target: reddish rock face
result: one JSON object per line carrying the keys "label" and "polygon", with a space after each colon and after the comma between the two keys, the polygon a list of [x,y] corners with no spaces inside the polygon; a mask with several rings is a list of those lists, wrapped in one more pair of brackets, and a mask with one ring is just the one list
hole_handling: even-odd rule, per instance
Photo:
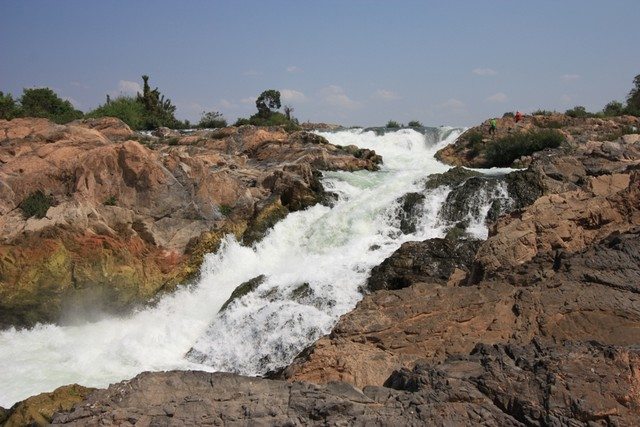
{"label": "reddish rock face", "polygon": [[[168,289],[196,273],[204,253],[215,250],[224,233],[233,233],[240,237],[248,227],[252,229],[252,240],[261,237],[254,230],[267,231],[260,223],[262,209],[278,200],[280,218],[291,210],[302,209],[321,200],[322,189],[314,172],[320,169],[376,169],[379,157],[357,157],[317,136],[303,132],[289,134],[280,128],[258,128],[249,126],[211,131],[200,131],[188,136],[163,139],[136,134],[116,118],[80,120],[64,126],[42,119],[0,120],[0,314],[0,327],[11,324],[28,325],[38,321],[56,321],[65,301],[83,302],[109,301],[106,310],[121,310],[148,299],[162,289]],[[47,196],[49,206],[43,218],[26,218],[20,207],[38,190]],[[270,215],[271,225],[278,219]]]}

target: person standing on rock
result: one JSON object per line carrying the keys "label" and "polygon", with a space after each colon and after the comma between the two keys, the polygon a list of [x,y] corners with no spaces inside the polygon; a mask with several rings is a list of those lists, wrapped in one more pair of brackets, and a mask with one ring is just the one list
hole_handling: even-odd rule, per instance
{"label": "person standing on rock", "polygon": [[490,134],[494,134],[497,128],[497,122],[495,118],[492,118],[490,121],[490,127],[489,132]]}
{"label": "person standing on rock", "polygon": [[515,119],[515,123],[518,123],[523,118],[523,114],[519,111],[517,111],[514,117]]}

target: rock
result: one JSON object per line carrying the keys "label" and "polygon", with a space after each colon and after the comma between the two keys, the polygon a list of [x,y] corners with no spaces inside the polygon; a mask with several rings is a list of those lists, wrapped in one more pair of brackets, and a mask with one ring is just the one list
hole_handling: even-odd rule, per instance
{"label": "rock", "polygon": [[42,393],[17,403],[6,412],[4,421],[1,417],[0,420],[5,427],[30,426],[43,426],[50,425],[54,413],[62,411],[68,411],[72,409],[74,405],[84,400],[94,389],[75,384],[61,387],[49,393]]}
{"label": "rock", "polygon": [[367,283],[367,291],[390,290],[401,289],[421,282],[446,284],[452,274],[457,270],[468,273],[472,265],[475,254],[480,245],[480,241],[474,240],[465,240],[459,241],[435,238],[419,242],[409,242],[405,243],[381,264],[373,268]]}
{"label": "rock", "polygon": [[549,345],[567,340],[586,342],[594,340],[607,345],[630,346],[640,342],[640,280],[640,228],[611,235],[578,252],[557,254],[541,253],[519,267],[505,270],[502,275],[480,281],[474,285],[461,283],[439,284],[434,280],[414,283],[410,286],[395,290],[382,290],[365,296],[353,311],[343,316],[330,334],[322,338],[298,356],[284,372],[287,379],[318,382],[345,381],[360,387],[368,385],[381,385],[394,369],[411,366],[417,359],[438,362],[457,354],[467,354],[479,343],[493,344],[504,343],[523,345],[535,338]]}
{"label": "rock", "polygon": [[86,119],[82,119],[74,121],[70,124],[96,130],[112,141],[123,141],[134,138],[135,133],[129,127],[128,125],[119,119],[112,117],[100,117],[102,118]]}
{"label": "rock", "polygon": [[424,195],[420,193],[408,193],[398,199],[399,209],[398,215],[400,219],[400,229],[405,234],[415,233],[417,228],[417,220],[421,215],[423,210],[422,205],[425,199]]}
{"label": "rock", "polygon": [[506,175],[505,180],[507,184],[507,191],[514,203],[512,208],[516,209],[521,209],[532,204],[545,193],[546,188],[540,174],[536,171],[532,169],[518,171],[512,172]]}
{"label": "rock", "polygon": [[166,127],[159,127],[151,132],[152,135],[157,137],[160,138],[177,138],[181,137],[181,135],[178,131],[170,129]]}
{"label": "rock", "polygon": [[418,363],[412,370],[405,369],[393,372],[385,381],[385,386],[368,386],[361,391],[341,382],[316,385],[304,382],[291,383],[222,373],[190,372],[177,371],[141,374],[134,378],[95,392],[72,409],[56,413],[51,425],[118,425],[133,423],[148,425],[249,424],[294,425],[497,425],[581,425],[596,420],[611,425],[632,425],[640,414],[640,400],[635,392],[640,385],[637,373],[640,368],[640,356],[637,351],[595,344],[567,344],[549,347],[534,342],[523,346],[478,344],[470,354],[449,358],[441,364]]}
{"label": "rock", "polygon": [[425,189],[434,189],[441,186],[458,187],[471,177],[477,177],[482,176],[482,174],[459,166],[456,166],[443,173],[430,175],[425,184]]}
{"label": "rock", "polygon": [[603,194],[604,190],[600,188],[601,196],[580,190],[540,197],[534,204],[517,215],[502,217],[494,227],[489,238],[477,254],[476,261],[482,268],[485,274],[493,274],[510,269],[532,259],[539,253],[550,253],[559,249],[569,252],[576,252],[601,239],[615,231],[625,231],[640,223],[640,174],[634,173],[629,176],[629,186],[620,192],[618,186],[611,186],[609,194]]}
{"label": "rock", "polygon": [[234,301],[241,298],[246,295],[254,291],[263,283],[265,279],[265,275],[260,275],[254,278],[253,278],[248,281],[241,284],[235,288],[231,295],[227,300],[222,306],[218,312],[222,312]]}

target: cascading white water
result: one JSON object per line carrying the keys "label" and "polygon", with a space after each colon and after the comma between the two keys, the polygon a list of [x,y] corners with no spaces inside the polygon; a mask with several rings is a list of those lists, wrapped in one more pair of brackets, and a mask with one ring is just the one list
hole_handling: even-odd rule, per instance
{"label": "cascading white water", "polygon": [[[40,325],[29,330],[10,329],[0,332],[0,406],[7,406],[28,396],[70,383],[99,387],[133,376],[142,371],[177,369],[225,370],[247,374],[259,374],[287,364],[300,350],[331,329],[340,316],[352,309],[361,297],[360,290],[372,267],[380,263],[404,242],[442,236],[445,229],[436,216],[449,190],[443,187],[427,194],[417,231],[409,236],[401,233],[397,216],[398,198],[410,191],[422,191],[421,183],[429,174],[445,172],[448,168],[432,157],[437,149],[453,141],[461,133],[460,129],[427,129],[425,135],[409,129],[379,135],[372,131],[352,130],[321,134],[333,143],[373,149],[383,157],[385,163],[379,172],[329,172],[323,179],[324,187],[340,196],[333,207],[319,205],[292,214],[277,224],[267,236],[253,247],[244,247],[229,236],[218,252],[207,257],[202,268],[202,279],[198,284],[165,297],[155,306],[128,315],[70,326]],[[262,274],[265,278],[256,290],[234,301],[219,315],[219,309],[238,285]]]}

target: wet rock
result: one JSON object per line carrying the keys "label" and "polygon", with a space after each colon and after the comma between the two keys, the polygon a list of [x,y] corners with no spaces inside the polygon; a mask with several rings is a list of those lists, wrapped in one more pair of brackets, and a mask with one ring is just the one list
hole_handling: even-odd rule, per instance
{"label": "wet rock", "polygon": [[367,291],[371,292],[385,289],[392,290],[405,288],[419,282],[445,284],[456,269],[465,273],[469,272],[476,252],[481,242],[477,240],[464,240],[458,241],[447,239],[431,239],[421,242],[408,242],[404,244],[380,265],[373,268],[367,283]]}
{"label": "wet rock", "polygon": [[483,175],[481,173],[464,168],[465,167],[456,166],[441,174],[434,174],[430,176],[425,183],[425,189],[434,189],[443,186],[456,187],[462,184],[471,177],[478,177]]}
{"label": "wet rock", "polygon": [[530,169],[512,172],[506,175],[505,179],[507,186],[507,190],[509,195],[513,201],[513,209],[521,209],[532,204],[545,193],[545,188],[542,178],[539,173]]}
{"label": "wet rock", "polygon": [[398,200],[399,207],[400,229],[405,234],[415,233],[418,219],[421,215],[423,210],[422,205],[425,199],[424,195],[420,193],[407,193]]}
{"label": "wet rock", "polygon": [[241,284],[235,288],[231,295],[227,300],[222,306],[218,312],[224,312],[229,305],[236,300],[239,299],[248,294],[255,291],[265,280],[265,275],[260,275]]}

